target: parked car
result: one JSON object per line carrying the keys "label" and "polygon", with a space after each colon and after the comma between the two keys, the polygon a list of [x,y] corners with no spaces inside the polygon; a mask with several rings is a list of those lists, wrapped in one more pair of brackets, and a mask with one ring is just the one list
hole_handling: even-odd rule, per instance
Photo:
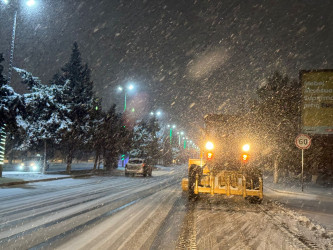
{"label": "parked car", "polygon": [[28,157],[22,161],[22,163],[18,166],[18,170],[20,171],[35,172],[41,172],[43,165],[43,161],[41,156],[35,156],[31,157]]}
{"label": "parked car", "polygon": [[148,164],[146,160],[141,158],[133,158],[129,160],[125,167],[125,176],[129,176],[130,174],[134,175],[137,174],[141,174],[145,177],[148,176],[152,176],[152,166]]}

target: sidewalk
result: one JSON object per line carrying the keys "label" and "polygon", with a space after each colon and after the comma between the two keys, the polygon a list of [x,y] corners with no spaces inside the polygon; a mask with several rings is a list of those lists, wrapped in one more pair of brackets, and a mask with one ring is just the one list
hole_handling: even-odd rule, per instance
{"label": "sidewalk", "polygon": [[277,184],[273,183],[273,176],[264,175],[264,196],[270,200],[278,201],[294,211],[297,211],[298,213],[323,226],[333,235],[333,187],[326,187],[316,184],[305,182],[303,192],[301,189],[301,182],[298,180],[284,179],[280,181]]}
{"label": "sidewalk", "polygon": [[0,177],[0,187],[24,184],[33,182],[48,181],[77,177],[78,176],[59,174],[45,174],[45,175],[40,173],[18,172],[13,171],[11,172],[3,172],[2,177],[1,179]]}
{"label": "sidewalk", "polygon": [[273,183],[273,176],[264,176],[264,187],[266,187],[272,189],[277,192],[288,193],[292,194],[309,195],[324,196],[333,199],[333,187],[324,187],[320,185],[307,182],[304,182],[303,191],[302,193],[301,183],[300,181],[282,180],[279,181],[279,183]]}
{"label": "sidewalk", "polygon": [[44,174],[43,174],[39,172],[33,172],[11,171],[3,171],[2,174],[2,178],[0,178],[0,187],[18,185],[36,182],[46,181],[50,181],[64,179],[74,178],[89,177],[93,175],[98,175],[99,173],[97,172],[93,173],[90,168],[90,170],[72,170],[71,174],[68,174],[64,171],[55,170],[51,171],[48,171]]}

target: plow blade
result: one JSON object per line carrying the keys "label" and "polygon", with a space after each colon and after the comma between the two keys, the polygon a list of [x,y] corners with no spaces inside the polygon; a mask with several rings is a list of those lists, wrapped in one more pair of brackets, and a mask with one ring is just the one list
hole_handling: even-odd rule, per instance
{"label": "plow blade", "polygon": [[251,179],[247,179],[243,174],[236,171],[223,171],[213,176],[212,174],[208,175],[203,175],[199,182],[199,175],[196,176],[196,180],[194,190],[194,194],[204,193],[208,193],[212,195],[217,194],[223,194],[228,196],[233,195],[239,195],[245,197],[251,196],[255,196],[261,199],[263,198],[263,182],[261,177],[256,177],[255,180]]}

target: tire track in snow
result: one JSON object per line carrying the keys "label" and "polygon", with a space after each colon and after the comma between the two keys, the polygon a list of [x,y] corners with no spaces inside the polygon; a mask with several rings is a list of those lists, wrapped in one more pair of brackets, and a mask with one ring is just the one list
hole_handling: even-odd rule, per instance
{"label": "tire track in snow", "polygon": [[196,236],[197,233],[196,228],[196,220],[195,215],[196,201],[189,201],[189,202],[186,207],[187,207],[187,213],[184,219],[183,224],[181,230],[181,234],[180,234],[176,248],[177,250],[188,249],[194,250],[197,249]]}
{"label": "tire track in snow", "polygon": [[259,206],[262,212],[266,214],[270,218],[272,223],[277,226],[280,230],[281,231],[287,235],[291,240],[287,240],[293,245],[295,245],[301,249],[320,249],[318,245],[315,243],[309,240],[304,236],[299,233],[295,232],[289,228],[286,224],[278,219],[275,215],[268,211],[262,206]]}

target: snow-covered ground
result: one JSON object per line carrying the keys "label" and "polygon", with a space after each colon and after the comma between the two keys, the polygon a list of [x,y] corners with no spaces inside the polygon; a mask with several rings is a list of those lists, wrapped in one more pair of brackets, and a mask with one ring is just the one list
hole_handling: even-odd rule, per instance
{"label": "snow-covered ground", "polygon": [[283,181],[283,180],[276,184],[273,183],[273,178],[270,176],[266,176],[264,179],[264,191],[266,199],[274,200],[279,202],[285,206],[307,217],[313,221],[320,224],[325,227],[328,231],[333,233],[333,187],[325,187],[315,184],[309,183],[305,183],[303,191],[301,189],[301,184],[298,182],[293,182]]}
{"label": "snow-covered ground", "polygon": [[[289,189],[287,184],[281,184],[284,188],[273,185],[269,179],[265,178],[265,197],[262,204],[252,204],[240,197],[232,197],[203,195],[195,202],[188,201],[186,193],[182,193],[180,182],[182,177],[186,175],[186,166],[165,167],[160,166],[153,173],[153,178],[114,176],[94,176],[83,179],[67,179],[48,182],[41,182],[11,187],[0,187],[0,249],[22,248],[95,249],[196,249],[306,249],[310,248],[333,249],[333,235],[328,226],[311,217],[323,208],[322,213],[331,216],[332,201],[328,188],[321,192],[315,186],[312,194],[308,186],[303,194]],[[124,170],[118,169],[120,173]]]}

